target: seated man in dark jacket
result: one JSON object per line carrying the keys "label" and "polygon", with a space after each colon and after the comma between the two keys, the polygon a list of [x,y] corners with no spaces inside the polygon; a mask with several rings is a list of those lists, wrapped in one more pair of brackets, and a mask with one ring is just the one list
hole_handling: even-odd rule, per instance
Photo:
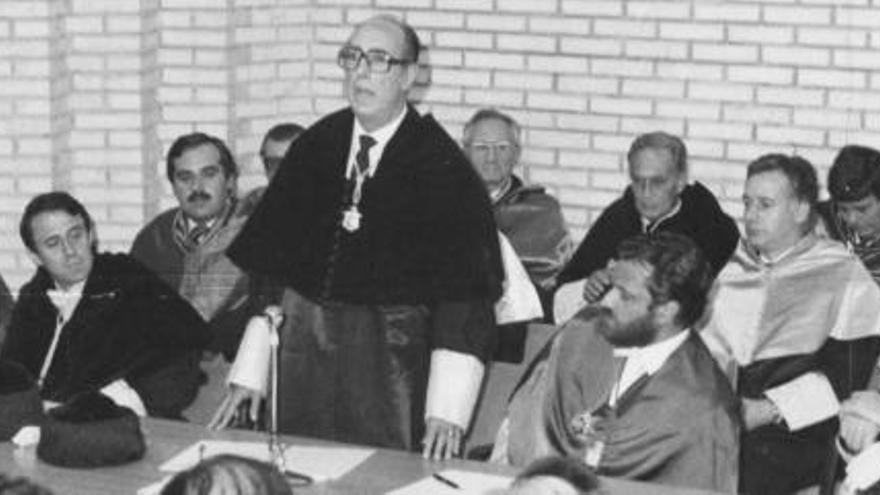
{"label": "seated man in dark jacket", "polygon": [[21,363],[37,378],[44,400],[63,402],[82,391],[99,390],[117,402],[143,414],[177,417],[193,398],[202,380],[198,366],[200,352],[211,338],[207,326],[191,306],[154,274],[127,255],[96,253],[96,236],[91,218],[83,205],[65,192],[52,192],[37,196],[26,206],[20,225],[21,237],[38,269],[33,278],[22,287],[0,356]]}
{"label": "seated man in dark jacket", "polygon": [[668,231],[685,235],[693,240],[707,257],[714,273],[720,271],[735,249],[739,238],[737,226],[731,217],[724,213],[713,194],[700,183],[688,184],[687,153],[685,145],[679,138],[663,132],[653,132],[636,137],[627,154],[631,184],[620,198],[605,209],[590,229],[570,261],[558,276],[558,285],[586,278],[583,295],[588,302],[596,302],[611,285],[606,265],[614,255],[620,242],[637,234]]}

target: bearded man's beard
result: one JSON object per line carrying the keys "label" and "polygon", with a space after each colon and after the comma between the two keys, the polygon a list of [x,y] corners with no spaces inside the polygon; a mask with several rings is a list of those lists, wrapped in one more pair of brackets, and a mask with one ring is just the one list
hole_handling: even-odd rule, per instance
{"label": "bearded man's beard", "polygon": [[598,330],[606,339],[611,344],[615,347],[625,348],[628,347],[644,347],[654,342],[656,338],[658,331],[652,320],[652,315],[650,312],[628,323],[620,323],[612,316],[608,317],[604,316],[602,323],[597,326]]}

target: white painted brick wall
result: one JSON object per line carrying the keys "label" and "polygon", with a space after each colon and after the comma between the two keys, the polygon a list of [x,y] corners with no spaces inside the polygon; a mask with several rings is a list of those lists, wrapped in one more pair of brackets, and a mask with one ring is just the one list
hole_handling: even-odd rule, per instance
{"label": "white painted brick wall", "polygon": [[256,185],[264,181],[256,152],[262,135],[271,125],[288,119],[306,125],[343,105],[340,70],[335,64],[336,50],[350,33],[350,24],[380,11],[404,15],[429,47],[425,60],[432,64],[428,86],[418,89],[421,111],[433,111],[457,139],[466,118],[481,106],[494,105],[516,117],[524,127],[523,176],[557,191],[574,233],[580,234],[627,182],[624,154],[636,133],[663,128],[683,135],[693,158],[693,175],[721,195],[722,204],[737,216],[744,164],[765,152],[798,152],[817,163],[822,178],[838,146],[853,141],[880,147],[880,5],[869,0],[545,0],[227,0],[145,0],[137,3],[112,0],[5,0],[0,3],[0,109],[7,117],[0,125],[0,189],[6,198],[0,206],[0,268],[15,286],[31,271],[15,235],[18,211],[30,195],[57,186],[85,196],[101,222],[105,246],[126,249],[131,236],[148,217],[174,203],[164,173],[163,155],[179,134],[200,129],[226,139],[240,162],[243,184]]}

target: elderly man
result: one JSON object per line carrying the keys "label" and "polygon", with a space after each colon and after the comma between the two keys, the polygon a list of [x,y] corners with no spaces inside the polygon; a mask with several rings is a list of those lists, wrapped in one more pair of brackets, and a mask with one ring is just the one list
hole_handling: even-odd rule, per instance
{"label": "elderly man", "polygon": [[232,154],[223,141],[216,137],[197,132],[181,136],[170,147],[166,160],[166,174],[179,205],[161,213],[137,234],[131,250],[131,255],[150,268],[192,305],[210,326],[213,336],[202,366],[208,377],[208,383],[186,415],[192,421],[205,424],[224,396],[223,379],[235,354],[242,332],[254,310],[254,303],[249,297],[249,277],[225,255],[226,249],[239,232],[247,218],[244,206],[236,197],[238,170]]}
{"label": "elderly man", "polygon": [[[421,450],[427,457],[444,458],[456,453],[469,421],[487,357],[491,355],[496,337],[493,308],[503,277],[496,230],[486,190],[459,147],[430,116],[420,116],[405,100],[417,77],[419,42],[414,30],[393,17],[378,16],[359,24],[338,53],[338,63],[344,71],[344,93],[351,107],[325,117],[298,138],[244,229],[228,253],[243,268],[272,277],[288,288],[281,346],[281,428],[287,432],[386,447]],[[224,424],[242,398],[253,398],[257,392],[234,388],[216,423]]]}
{"label": "elderly man", "polygon": [[609,267],[612,286],[599,307],[591,305],[573,318],[538,356],[511,399],[507,418],[500,429],[492,459],[522,466],[545,455],[575,455],[602,475],[667,484],[730,492],[736,489],[738,417],[738,400],[711,354],[691,327],[703,315],[712,279],[711,269],[694,243],[684,236],[663,232],[653,235],[642,235],[620,243],[618,259]]}
{"label": "elderly man", "polygon": [[521,152],[520,127],[510,116],[493,109],[484,109],[476,112],[464,127],[463,136],[463,145],[468,157],[482,178],[488,189],[492,200],[496,223],[500,231],[506,235],[527,271],[541,298],[545,311],[549,307],[556,276],[570,256],[572,245],[558,201],[547,193],[543,187],[535,185],[525,185],[521,179],[513,173],[513,168],[518,164]]}
{"label": "elderly man", "polygon": [[[283,123],[273,126],[264,136],[259,153],[267,180],[271,181],[277,172],[279,166],[287,151],[298,136],[304,132],[304,128],[294,123]],[[266,187],[258,187],[248,193],[242,200],[244,211],[250,212],[255,208],[265,191]]]}
{"label": "elderly man", "polygon": [[208,328],[196,312],[153,273],[127,255],[96,254],[96,235],[90,215],[81,204],[66,193],[54,192],[36,196],[26,207],[20,223],[21,238],[38,268],[33,278],[22,287],[0,358],[19,362],[37,379],[44,400],[63,402],[80,392],[98,390],[120,403],[144,414],[179,418],[181,410],[192,400],[199,385],[198,356],[209,340]]}
{"label": "elderly man", "polygon": [[744,195],[745,238],[727,266],[719,273],[713,315],[701,334],[722,367],[727,371],[743,401],[742,411],[745,430],[741,439],[740,490],[752,494],[788,493],[818,481],[830,452],[836,428],[837,401],[864,387],[876,361],[880,328],[880,290],[860,262],[839,243],[812,234],[818,190],[816,174],[811,164],[802,158],[770,154],[749,163]]}
{"label": "elderly man", "polygon": [[677,137],[661,132],[653,132],[639,136],[633,142],[627,155],[631,184],[620,198],[607,207],[592,226],[571,260],[558,277],[559,285],[585,278],[584,297],[588,303],[597,301],[610,286],[610,278],[606,266],[622,240],[642,232],[669,231],[687,235],[701,248],[715,273],[722,268],[734,250],[739,236],[735,222],[723,212],[713,194],[699,183],[688,184],[687,153],[684,143]]}

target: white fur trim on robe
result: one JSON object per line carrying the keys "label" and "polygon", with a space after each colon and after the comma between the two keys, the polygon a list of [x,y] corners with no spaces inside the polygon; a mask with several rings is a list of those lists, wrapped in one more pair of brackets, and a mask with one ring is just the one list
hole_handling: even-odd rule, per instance
{"label": "white fur trim on robe", "polygon": [[729,374],[737,365],[742,366],[761,360],[816,352],[829,337],[845,341],[880,335],[880,290],[860,261],[847,251],[842,244],[808,235],[781,259],[770,265],[759,262],[743,243],[719,275],[716,284],[716,294],[709,323],[700,334],[723,369]]}
{"label": "white fur trim on robe", "polygon": [[496,323],[500,325],[544,318],[543,311],[538,294],[519,258],[506,236],[498,231],[499,243],[505,274],[502,297],[495,303]]}
{"label": "white fur trim on robe", "polygon": [[431,365],[426,397],[425,417],[441,419],[453,423],[465,430],[467,429],[478,395],[484,372],[484,364],[475,356],[445,349],[435,349],[431,355]]}
{"label": "white fur trim on robe", "polygon": [[265,396],[270,369],[270,330],[268,320],[265,316],[254,316],[249,321],[243,336],[235,359],[230,369],[227,379],[227,384],[233,384],[258,391]]}
{"label": "white fur trim on robe", "polygon": [[114,401],[117,405],[128,408],[135,412],[138,416],[143,417],[147,416],[146,409],[138,393],[123,379],[119,379],[102,388],[100,392]]}

